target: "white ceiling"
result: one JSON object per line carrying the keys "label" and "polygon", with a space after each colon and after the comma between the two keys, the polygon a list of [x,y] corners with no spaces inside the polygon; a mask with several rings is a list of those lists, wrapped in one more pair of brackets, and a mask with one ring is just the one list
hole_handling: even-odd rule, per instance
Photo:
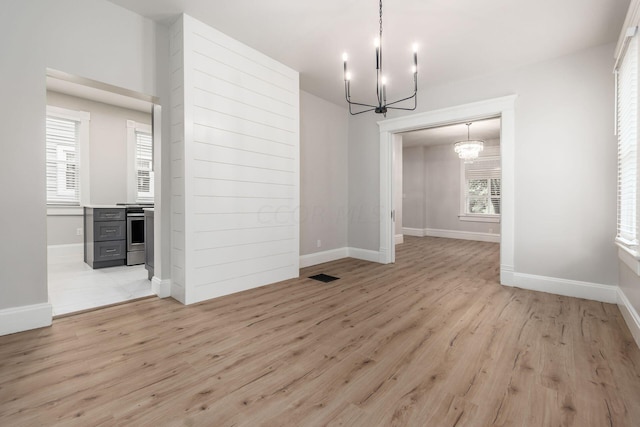
{"label": "white ceiling", "polygon": [[[458,141],[467,139],[467,127],[465,123],[455,124],[402,133],[402,141],[404,147],[408,147],[420,145],[427,146],[447,144],[452,144]],[[492,119],[479,120],[473,121],[469,129],[469,135],[471,139],[492,140],[500,138],[500,129],[501,123],[500,118],[490,118]]]}
{"label": "white ceiling", "polygon": [[[406,96],[412,90],[411,67],[411,44],[419,44],[419,87],[426,87],[527,65],[615,41],[621,28],[630,0],[393,0],[386,0],[383,5],[383,43],[389,100]],[[342,57],[344,51],[349,52],[349,64],[353,75],[352,96],[370,104],[375,96],[375,57],[373,42],[378,30],[378,1],[371,0],[110,0],[114,3],[160,22],[170,23],[179,13],[184,12],[300,72],[302,89],[338,104],[344,104]]]}

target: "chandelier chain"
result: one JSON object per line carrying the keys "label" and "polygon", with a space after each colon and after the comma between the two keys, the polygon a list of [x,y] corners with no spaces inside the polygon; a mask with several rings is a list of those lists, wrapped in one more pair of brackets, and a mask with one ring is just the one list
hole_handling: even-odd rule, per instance
{"label": "chandelier chain", "polygon": [[[380,15],[379,23],[380,27],[379,31],[380,35],[380,40],[382,37],[382,33],[383,29],[382,22],[382,0],[380,0],[379,5],[379,17]],[[381,44],[381,39],[380,42]]]}

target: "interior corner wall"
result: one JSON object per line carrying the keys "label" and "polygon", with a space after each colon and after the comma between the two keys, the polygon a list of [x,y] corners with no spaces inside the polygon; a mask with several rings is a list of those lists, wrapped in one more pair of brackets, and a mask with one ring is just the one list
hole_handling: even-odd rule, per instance
{"label": "interior corner wall", "polygon": [[182,268],[183,303],[188,304],[284,280],[298,276],[300,232],[299,228],[300,183],[299,76],[297,72],[285,66],[187,15],[183,15],[171,30],[175,76],[172,86],[176,94],[172,95],[173,123],[172,140],[177,142],[174,152],[174,199],[179,201],[182,217],[174,216],[174,242],[180,242],[181,247],[174,246],[174,250],[182,253],[183,266],[174,265],[175,270]]}
{"label": "interior corner wall", "polygon": [[5,225],[0,242],[0,310],[46,304],[48,299],[47,282],[45,166],[45,141],[46,69],[50,68],[155,96],[157,85],[163,84],[156,78],[155,65],[156,23],[104,0],[35,0],[27,2],[3,2],[0,18],[0,34],[6,43],[0,61],[0,92],[3,98],[12,100],[0,104],[0,114],[3,118],[3,124],[0,128],[0,182],[13,184],[3,186],[3,207],[0,211],[0,222]]}
{"label": "interior corner wall", "polygon": [[[518,94],[515,106],[515,228],[514,269],[519,273],[608,285],[617,285],[617,256],[612,241],[616,226],[616,143],[612,116],[613,108],[613,44],[607,44],[552,60],[489,76],[421,89],[418,98],[418,112],[424,112],[512,94]],[[349,208],[362,214],[349,223],[349,247],[379,251],[379,130],[376,123],[381,117],[371,114],[352,117],[349,123]]]}
{"label": "interior corner wall", "polygon": [[407,228],[422,230],[426,229],[425,220],[426,209],[425,196],[425,190],[426,178],[425,171],[424,150],[424,146],[412,146],[403,148],[403,191],[404,195],[403,202],[403,226]]}
{"label": "interior corner wall", "polygon": [[305,255],[347,247],[348,192],[347,194],[348,114],[347,109],[328,102],[309,93],[300,91],[300,173],[301,199],[300,214],[300,254]]}

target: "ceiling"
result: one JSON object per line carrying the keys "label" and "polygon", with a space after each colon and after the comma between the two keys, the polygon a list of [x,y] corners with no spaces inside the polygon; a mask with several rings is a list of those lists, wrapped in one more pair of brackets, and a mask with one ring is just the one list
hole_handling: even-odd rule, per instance
{"label": "ceiling", "polygon": [[[418,44],[419,87],[431,86],[511,69],[561,56],[617,40],[629,4],[629,0],[409,0],[387,0],[383,5],[383,44],[389,101],[406,96],[412,91],[411,63],[411,45]],[[241,0],[110,0],[114,3],[162,23],[171,23],[179,13],[184,12],[300,72],[301,89],[340,105],[344,103],[342,53],[349,53],[349,67],[352,73],[352,99],[371,104],[375,97],[375,57],[373,41],[378,31],[378,2],[371,0]]]}
{"label": "ceiling", "polygon": [[[421,145],[426,146],[448,144],[467,139],[467,127],[465,123],[449,125],[402,133],[402,137],[403,147],[408,147]],[[478,120],[473,122],[469,129],[469,134],[471,139],[491,140],[500,138],[500,129],[501,123],[500,118],[490,118],[492,119]]]}

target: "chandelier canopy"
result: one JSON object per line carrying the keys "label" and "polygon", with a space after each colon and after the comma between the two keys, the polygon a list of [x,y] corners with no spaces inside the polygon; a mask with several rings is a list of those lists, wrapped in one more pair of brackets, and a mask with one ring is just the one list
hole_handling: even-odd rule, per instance
{"label": "chandelier canopy", "polygon": [[[380,114],[386,115],[388,109],[406,110],[415,110],[417,106],[417,45],[413,45],[413,65],[412,69],[414,84],[414,91],[412,95],[392,102],[387,103],[386,83],[387,81],[386,77],[383,73],[383,53],[382,33],[383,29],[382,24],[382,0],[379,0],[379,15],[380,19],[379,24],[379,38],[375,40],[376,58],[376,87],[377,105],[373,105],[351,101],[350,88],[351,73],[348,71],[347,62],[347,54],[343,53],[344,71],[345,97],[348,104],[350,114],[355,115],[371,111]],[[413,99],[413,107],[403,107],[391,106]],[[363,107],[360,111],[352,111],[352,106]]]}
{"label": "chandelier canopy", "polygon": [[459,158],[464,160],[464,163],[473,163],[473,160],[477,158],[480,152],[483,151],[484,145],[484,141],[480,140],[470,140],[469,133],[470,127],[472,123],[466,123],[467,127],[467,140],[463,141],[459,141],[454,144],[454,151],[458,154]]}

